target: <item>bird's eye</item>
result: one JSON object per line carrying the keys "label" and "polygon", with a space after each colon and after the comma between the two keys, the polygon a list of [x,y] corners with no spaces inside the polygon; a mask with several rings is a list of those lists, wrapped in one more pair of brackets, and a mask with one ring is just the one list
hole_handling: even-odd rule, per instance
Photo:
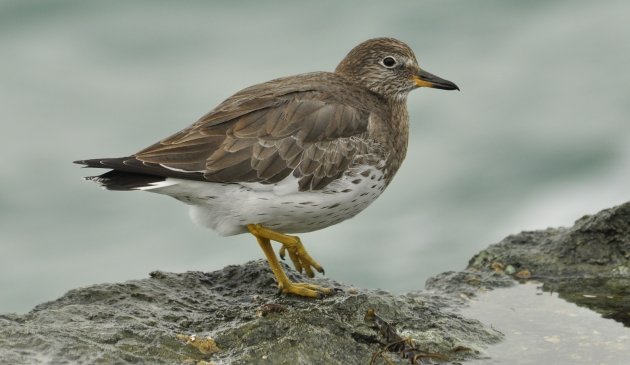
{"label": "bird's eye", "polygon": [[382,63],[382,65],[388,68],[393,68],[397,63],[396,59],[394,57],[388,56],[383,59],[381,63]]}

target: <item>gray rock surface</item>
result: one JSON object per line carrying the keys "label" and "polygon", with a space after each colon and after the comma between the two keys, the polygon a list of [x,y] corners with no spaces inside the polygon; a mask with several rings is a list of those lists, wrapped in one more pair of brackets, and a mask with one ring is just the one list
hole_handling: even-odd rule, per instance
{"label": "gray rock surface", "polygon": [[[411,363],[400,355],[419,356],[417,363],[455,363],[483,356],[484,348],[501,340],[502,333],[479,322],[461,316],[457,310],[480,291],[517,284],[515,280],[539,280],[568,300],[591,307],[607,316],[626,323],[630,312],[630,202],[581,219],[571,228],[555,228],[510,236],[473,257],[465,271],[444,273],[428,280],[426,290],[400,295],[385,292],[353,288],[325,278],[311,279],[314,283],[339,289],[335,295],[319,300],[277,295],[273,277],[265,262],[257,261],[209,273],[189,272],[181,274],[154,272],[146,279],[116,284],[104,284],[75,289],[55,301],[41,304],[25,315],[0,315],[0,364],[114,364],[135,363],[158,364],[327,364]],[[299,274],[286,267],[293,280],[303,281]],[[374,309],[379,317],[365,317],[369,309]],[[414,342],[399,342],[410,337]]]}
{"label": "gray rock surface", "polygon": [[630,201],[619,206],[604,210],[594,215],[588,215],[581,218],[570,228],[550,228],[538,231],[528,231],[509,236],[499,243],[492,245],[473,257],[470,261],[469,268],[485,269],[493,262],[501,262],[506,265],[513,265],[517,271],[526,268],[540,278],[544,277],[613,275],[626,276],[630,275]]}
{"label": "gray rock surface", "polygon": [[[117,284],[102,284],[73,290],[57,300],[39,305],[26,315],[0,315],[0,364],[68,363],[103,364],[134,363],[161,364],[191,363],[272,364],[369,364],[373,355],[384,349],[382,336],[364,318],[368,309],[375,309],[380,318],[395,324],[400,335],[414,338],[417,348],[444,356],[447,363],[477,356],[483,348],[500,340],[502,334],[475,321],[464,318],[454,312],[456,300],[442,294],[423,292],[401,295],[352,288],[326,279],[315,279],[317,283],[340,289],[336,294],[321,300],[305,299],[278,295],[273,277],[265,261],[254,261],[241,266],[229,266],[219,271],[209,273],[189,272],[181,274],[153,272],[150,278]],[[396,354],[384,352],[393,363],[410,363]],[[303,279],[287,267],[294,280]],[[378,356],[375,363],[384,363],[384,359]],[[432,362],[427,357],[423,363]]]}

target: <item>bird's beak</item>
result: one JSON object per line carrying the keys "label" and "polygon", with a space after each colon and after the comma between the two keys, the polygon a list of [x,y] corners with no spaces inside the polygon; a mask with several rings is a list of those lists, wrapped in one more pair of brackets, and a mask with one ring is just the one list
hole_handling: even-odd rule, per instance
{"label": "bird's beak", "polygon": [[420,70],[418,74],[413,76],[412,78],[415,83],[416,87],[427,87],[448,90],[460,90],[458,86],[452,82],[441,78],[423,70]]}

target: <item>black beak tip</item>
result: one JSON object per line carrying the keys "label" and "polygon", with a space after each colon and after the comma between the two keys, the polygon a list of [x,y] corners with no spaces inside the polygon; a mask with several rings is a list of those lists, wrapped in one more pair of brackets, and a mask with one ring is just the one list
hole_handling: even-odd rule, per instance
{"label": "black beak tip", "polygon": [[461,91],[459,87],[455,84],[449,81],[447,81],[445,82],[439,83],[435,83],[433,87],[434,88],[446,90],[456,90]]}
{"label": "black beak tip", "polygon": [[444,80],[445,81],[442,86],[446,90],[454,90],[461,91],[459,87],[454,83],[450,81]]}
{"label": "black beak tip", "polygon": [[456,90],[460,91],[460,88],[454,83],[448,80],[439,77],[421,69],[416,77],[420,82],[417,81],[416,85],[421,86],[434,88],[438,89],[449,90]]}

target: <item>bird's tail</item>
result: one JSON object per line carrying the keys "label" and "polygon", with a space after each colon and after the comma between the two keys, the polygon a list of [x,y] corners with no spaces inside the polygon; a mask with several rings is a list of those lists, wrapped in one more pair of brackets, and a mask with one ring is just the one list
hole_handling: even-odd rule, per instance
{"label": "bird's tail", "polygon": [[89,160],[84,160],[74,161],[74,163],[80,164],[86,167],[105,168],[113,169],[103,174],[95,176],[88,176],[83,179],[96,182],[104,188],[108,190],[122,191],[145,190],[158,187],[160,183],[165,181],[166,177],[162,176],[122,171],[116,169],[116,165],[124,159],[93,159]]}

